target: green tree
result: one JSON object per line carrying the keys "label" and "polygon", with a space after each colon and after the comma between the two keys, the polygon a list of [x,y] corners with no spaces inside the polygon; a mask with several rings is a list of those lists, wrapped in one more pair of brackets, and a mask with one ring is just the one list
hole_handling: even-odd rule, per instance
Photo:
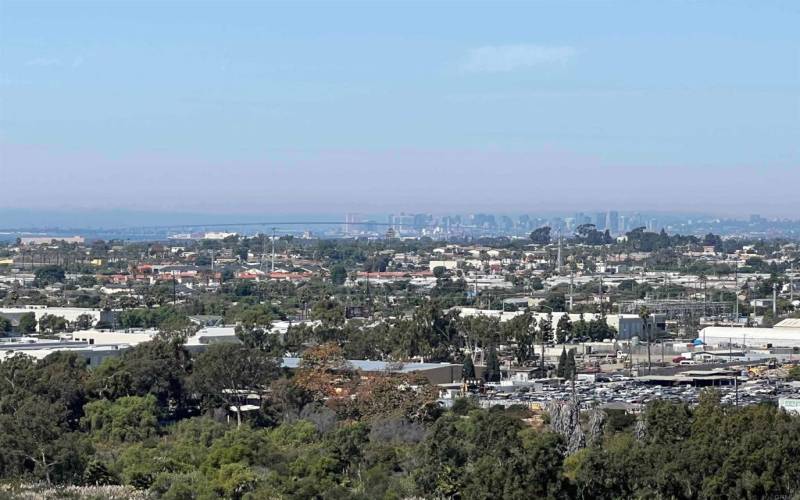
{"label": "green tree", "polygon": [[255,326],[238,325],[235,329],[236,336],[246,348],[261,351],[262,353],[272,353],[277,354],[280,349],[280,342],[279,335],[270,332],[268,328],[257,327]]}
{"label": "green tree", "polygon": [[665,400],[657,400],[648,405],[644,415],[647,429],[647,433],[651,441],[658,444],[665,445],[685,441],[691,434],[691,413],[687,404],[675,404]]}
{"label": "green tree", "polygon": [[556,373],[557,377],[566,378],[567,360],[567,353],[566,348],[562,348],[562,352],[560,355],[557,367]]}
{"label": "green tree", "polygon": [[615,328],[608,325],[606,319],[603,317],[599,319],[594,319],[589,322],[586,329],[586,332],[589,338],[593,341],[601,341],[608,338],[614,338],[617,332]]}
{"label": "green tree", "polygon": [[553,341],[552,315],[550,313],[548,316],[539,321],[539,338],[540,342],[545,343]]}
{"label": "green tree", "polygon": [[113,400],[124,396],[128,396],[132,395],[132,375],[128,372],[122,359],[118,357],[110,357],[102,361],[91,373],[86,385],[87,390],[93,397],[102,398]]}
{"label": "green tree", "polygon": [[275,319],[271,310],[263,305],[255,305],[253,306],[247,306],[237,309],[233,316],[233,322],[239,323],[246,327],[259,327],[269,329],[272,323]]}
{"label": "green tree", "polygon": [[[475,348],[479,346],[487,346],[491,343],[501,341],[498,335],[501,329],[498,320],[481,315],[458,317],[455,326],[470,347]],[[517,329],[510,325],[506,327],[506,331],[511,330],[510,336],[517,334]]]}
{"label": "green tree", "polygon": [[158,422],[157,415],[158,411],[156,398],[152,395],[122,397],[113,402],[105,399],[90,402],[84,408],[85,415],[82,420],[83,427],[91,433],[93,438],[103,441],[120,442],[137,442],[155,436],[158,430]]}
{"label": "green tree", "polygon": [[28,355],[18,354],[5,359],[0,365],[0,405],[9,405],[2,407],[13,412],[13,408],[23,399],[35,396],[41,398],[52,406],[52,411],[59,412],[55,422],[71,429],[77,429],[86,399],[85,382],[88,376],[85,360],[74,353],[56,352],[37,362]]}
{"label": "green tree", "polygon": [[550,244],[551,240],[551,227],[546,226],[535,229],[530,235],[530,239],[532,243],[541,245],[545,245]]}
{"label": "green tree", "polygon": [[245,464],[237,463],[230,463],[224,465],[215,473],[211,482],[211,488],[220,498],[239,499],[256,487],[257,481],[257,477],[253,470]]}
{"label": "green tree", "polygon": [[246,263],[249,255],[249,250],[247,246],[241,246],[236,250],[236,254],[239,259],[241,263]]}
{"label": "green tree", "polygon": [[404,359],[420,356],[433,361],[442,361],[451,359],[451,353],[459,339],[457,330],[453,315],[443,313],[438,304],[431,302],[415,308],[413,316],[409,319],[400,320],[394,323],[392,343],[392,349],[397,358]]}
{"label": "green tree", "polygon": [[572,323],[570,319],[568,314],[563,314],[559,320],[557,324],[556,331],[556,343],[560,344],[564,343],[571,338],[572,334]]}
{"label": "green tree", "polygon": [[78,330],[86,330],[92,327],[94,320],[93,316],[86,314],[80,314],[76,319],[73,326]]}
{"label": "green tree", "polygon": [[71,431],[62,420],[58,408],[41,396],[31,395],[21,399],[14,406],[14,412],[1,411],[0,416],[0,425],[3,429],[4,438],[0,438],[0,447],[4,455],[1,466],[3,475],[7,477],[30,475],[34,478],[49,483],[70,483],[79,481],[92,448],[80,433]]}
{"label": "green tree", "polygon": [[65,271],[63,267],[59,265],[48,265],[37,268],[34,273],[36,286],[42,287],[56,283],[63,283],[65,279]]}
{"label": "green tree", "polygon": [[191,360],[189,354],[182,346],[162,340],[157,339],[136,345],[123,353],[120,361],[101,365],[102,369],[99,374],[93,374],[92,387],[101,389],[106,388],[117,395],[121,385],[125,384],[125,395],[138,396],[154,395],[162,412],[174,411],[179,414],[183,413],[189,395],[186,391],[187,378],[191,370]]}
{"label": "green tree", "polygon": [[236,407],[237,425],[241,425],[241,407],[246,404],[248,397],[251,393],[262,394],[266,393],[269,383],[277,377],[278,365],[275,359],[262,350],[237,344],[222,343],[212,345],[196,358],[191,379],[191,385],[195,392],[200,395],[206,407],[217,407],[223,403],[227,408]]}
{"label": "green tree", "polygon": [[64,317],[48,314],[43,314],[39,320],[39,331],[43,333],[56,333],[65,331],[68,327],[68,323]]}
{"label": "green tree", "polygon": [[535,342],[535,336],[536,320],[530,313],[526,312],[501,324],[502,340],[513,341],[514,345],[514,354],[516,362],[520,365],[524,365],[534,358],[535,352],[534,346]]}
{"label": "green tree", "polygon": [[499,382],[501,378],[500,366],[496,349],[493,343],[489,345],[487,355],[484,376],[484,380],[491,382]]}
{"label": "green tree", "polygon": [[473,361],[471,356],[467,355],[464,360],[462,370],[462,379],[467,380],[471,380],[475,378],[475,369]]}
{"label": "green tree", "polygon": [[540,307],[540,310],[544,311],[555,312],[565,311],[566,307],[566,299],[564,293],[555,291],[550,291],[547,295],[544,301]]}
{"label": "green tree", "polygon": [[316,320],[318,320],[327,325],[337,327],[343,326],[345,322],[344,305],[335,300],[326,299],[315,302],[311,309],[311,317]]}
{"label": "green tree", "polygon": [[81,434],[76,431],[85,399],[84,381],[86,377],[85,362],[75,354],[62,352],[49,355],[37,363],[29,356],[18,354],[4,360],[0,365],[0,427],[3,431],[0,435],[0,478],[18,477],[29,475],[35,479],[49,482],[66,483],[79,481],[91,448]]}
{"label": "green tree", "polygon": [[335,285],[343,285],[347,278],[347,271],[344,265],[340,264],[335,264],[331,269],[331,282]]}
{"label": "green tree", "polygon": [[25,334],[30,334],[36,332],[37,324],[36,315],[32,312],[27,312],[20,316],[18,327],[20,333]]}
{"label": "green tree", "polygon": [[193,335],[198,330],[197,326],[190,321],[186,315],[171,315],[159,322],[159,331],[156,339],[177,345],[183,345],[189,337]]}
{"label": "green tree", "polygon": [[562,493],[562,444],[558,436],[524,429],[520,420],[501,410],[471,410],[467,416],[448,414],[440,418],[432,425],[426,438],[420,447],[419,466],[412,472],[418,495],[426,497],[475,499],[488,498],[524,499],[531,498],[555,498]]}
{"label": "green tree", "polygon": [[77,277],[76,283],[79,287],[86,288],[91,288],[97,285],[97,280],[95,276],[89,274],[85,274]]}
{"label": "green tree", "polygon": [[564,370],[564,377],[570,380],[574,380],[576,376],[577,372],[577,366],[575,358],[575,349],[571,349],[568,351]]}

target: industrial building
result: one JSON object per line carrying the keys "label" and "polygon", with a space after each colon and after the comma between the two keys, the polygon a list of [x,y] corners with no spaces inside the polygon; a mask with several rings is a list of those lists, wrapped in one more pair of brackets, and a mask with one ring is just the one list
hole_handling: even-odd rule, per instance
{"label": "industrial building", "polygon": [[[90,329],[63,334],[62,339],[94,345],[124,344],[131,346],[152,340],[160,332],[155,329],[116,330],[116,331]],[[187,339],[185,345],[188,349],[194,346],[204,346],[215,343],[230,342],[239,342],[234,326],[218,326],[214,327],[206,327],[199,330]]]}
{"label": "industrial building", "polygon": [[777,347],[800,348],[800,327],[764,328],[740,327],[719,327],[714,326],[705,328],[700,331],[699,338],[709,345],[734,345],[752,347]]}
{"label": "industrial building", "polygon": [[33,338],[27,337],[13,337],[0,340],[0,362],[17,354],[24,354],[38,360],[43,359],[49,355],[58,352],[74,353],[85,359],[88,366],[92,367],[97,366],[108,357],[117,357],[131,346],[127,344],[119,343],[101,345],[97,344],[91,345],[85,342]]}
{"label": "industrial building", "polygon": [[658,332],[666,330],[666,314],[651,314],[648,320],[649,326],[649,332],[645,332],[644,327],[644,322],[638,314],[611,314],[606,317],[607,324],[615,328],[618,332],[617,339],[625,340],[637,337],[645,341],[648,333],[654,338],[657,338]]}
{"label": "industrial building", "polygon": [[33,313],[37,322],[45,315],[61,317],[71,323],[75,322],[80,316],[87,316],[92,318],[92,324],[103,323],[110,325],[114,325],[118,316],[118,311],[95,308],[65,307],[52,307],[37,305],[27,305],[29,306],[9,307],[0,307],[0,316],[7,318],[15,325],[18,323],[20,317],[24,314],[29,313]]}
{"label": "industrial building", "polygon": [[[382,361],[362,360],[346,360],[350,368],[366,373],[418,374],[424,376],[432,384],[447,384],[462,381],[462,365],[449,363],[390,363]],[[282,367],[292,370],[298,369],[303,358],[285,357],[282,361]]]}
{"label": "industrial building", "polygon": [[[105,358],[118,356],[124,351],[138,344],[152,340],[159,331],[149,329],[147,330],[121,330],[115,331],[87,330],[64,334],[57,340],[34,337],[12,337],[0,339],[0,362],[18,353],[22,353],[39,360],[55,352],[71,352],[85,358],[88,366],[98,366]],[[232,326],[202,328],[187,339],[184,347],[191,352],[202,352],[209,344],[229,342],[240,342]]]}

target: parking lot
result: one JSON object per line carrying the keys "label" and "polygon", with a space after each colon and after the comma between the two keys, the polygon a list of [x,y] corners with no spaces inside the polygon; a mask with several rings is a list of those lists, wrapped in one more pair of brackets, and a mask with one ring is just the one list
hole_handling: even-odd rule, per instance
{"label": "parking lot", "polygon": [[[483,393],[478,394],[482,406],[525,404],[544,404],[550,401],[567,399],[573,396],[577,398],[582,408],[590,408],[598,405],[636,411],[651,401],[659,399],[684,402],[691,405],[696,404],[702,390],[706,387],[683,384],[671,386],[651,385],[631,377],[620,375],[611,375],[608,381],[598,382],[583,380],[576,381],[574,387],[569,383],[556,385],[538,384],[513,385],[509,384],[486,386]],[[777,403],[779,397],[800,397],[800,384],[740,377],[737,384],[713,386],[722,394],[722,403],[741,406],[763,403]]]}

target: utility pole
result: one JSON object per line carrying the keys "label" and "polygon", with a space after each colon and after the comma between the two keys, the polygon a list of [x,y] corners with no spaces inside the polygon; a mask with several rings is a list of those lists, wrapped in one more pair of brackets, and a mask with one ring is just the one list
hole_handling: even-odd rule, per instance
{"label": "utility pole", "polygon": [[271,263],[271,267],[270,272],[274,274],[275,266],[275,235],[276,229],[274,226],[272,229],[272,244]]}
{"label": "utility pole", "polygon": [[773,287],[773,301],[772,305],[773,315],[773,319],[777,318],[777,292],[778,284],[774,282]]}

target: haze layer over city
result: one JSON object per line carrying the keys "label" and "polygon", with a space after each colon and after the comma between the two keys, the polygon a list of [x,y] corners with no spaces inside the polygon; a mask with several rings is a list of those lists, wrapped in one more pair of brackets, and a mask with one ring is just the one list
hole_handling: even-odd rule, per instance
{"label": "haze layer over city", "polygon": [[0,497],[14,499],[621,499],[784,499],[800,497],[800,6],[790,1],[664,2],[604,1],[471,2],[0,1]]}

